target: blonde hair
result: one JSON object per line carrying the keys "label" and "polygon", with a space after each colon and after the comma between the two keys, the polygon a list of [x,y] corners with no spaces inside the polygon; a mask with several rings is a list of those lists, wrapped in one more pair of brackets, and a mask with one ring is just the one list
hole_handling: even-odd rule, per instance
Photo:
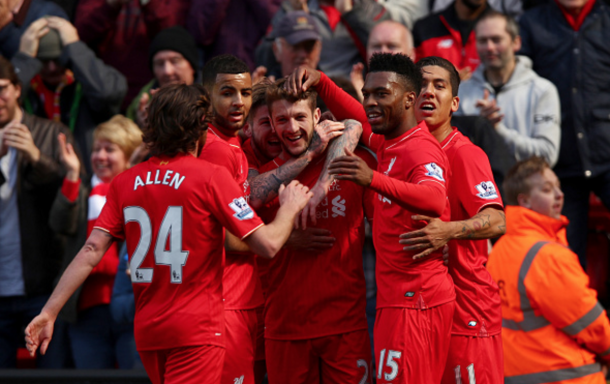
{"label": "blonde hair", "polygon": [[98,125],[94,131],[93,135],[95,140],[106,140],[120,147],[120,148],[124,153],[127,160],[129,160],[134,151],[142,142],[142,133],[138,126],[131,120],[122,115],[115,115],[109,120]]}

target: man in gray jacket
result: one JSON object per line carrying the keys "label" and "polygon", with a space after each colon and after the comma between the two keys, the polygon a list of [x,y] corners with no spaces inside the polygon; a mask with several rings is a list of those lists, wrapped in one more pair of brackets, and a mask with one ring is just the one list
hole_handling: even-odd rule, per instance
{"label": "man in gray jacket", "polygon": [[556,87],[549,81],[538,76],[531,68],[530,58],[514,55],[521,47],[518,24],[510,17],[495,11],[490,11],[479,20],[475,28],[477,50],[482,63],[474,73],[472,77],[459,88],[460,108],[457,113],[461,115],[480,115],[488,119],[506,143],[517,161],[523,160],[535,155],[544,157],[552,167],[557,161],[560,141],[560,102]]}

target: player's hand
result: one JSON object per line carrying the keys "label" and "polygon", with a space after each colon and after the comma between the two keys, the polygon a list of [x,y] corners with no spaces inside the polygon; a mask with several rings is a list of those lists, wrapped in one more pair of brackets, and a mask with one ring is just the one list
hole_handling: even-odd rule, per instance
{"label": "player's hand", "polygon": [[471,68],[469,67],[465,67],[458,71],[460,79],[462,82],[467,80],[471,78],[473,73]]}
{"label": "player's hand", "polygon": [[449,248],[448,244],[447,244],[443,246],[442,253],[443,264],[446,266],[450,265],[449,264]]}
{"label": "player's hand", "polygon": [[20,40],[19,51],[31,57],[36,57],[39,47],[39,41],[42,36],[46,35],[49,31],[48,23],[47,18],[43,17],[33,22],[25,31],[22,36]]}
{"label": "player's hand", "polygon": [[60,151],[60,160],[66,169],[67,172],[66,177],[69,181],[75,182],[79,179],[80,165],[80,161],[74,150],[74,149],[71,143],[67,143],[67,140],[65,134],[61,133],[58,136],[59,147]]}
{"label": "player's hand", "polygon": [[317,224],[316,213],[316,209],[318,205],[323,201],[326,196],[328,190],[328,186],[323,184],[318,181],[311,191],[312,197],[307,204],[303,209],[300,214],[295,221],[295,228],[299,228],[306,229],[308,219],[310,219],[314,226]]}
{"label": "player's hand", "polygon": [[296,212],[300,212],[306,205],[313,195],[310,191],[308,187],[295,180],[294,180],[287,186],[281,185],[278,192],[279,201],[281,206],[287,206],[293,208]]}
{"label": "player's hand", "polygon": [[41,156],[40,151],[36,146],[33,140],[30,130],[24,125],[20,123],[16,123],[6,127],[3,137],[5,144],[9,147],[15,148],[22,153],[29,162],[33,164],[37,163]]}
{"label": "player's hand", "polygon": [[427,226],[419,230],[413,231],[400,235],[399,243],[406,246],[402,249],[410,252],[417,251],[423,251],[413,256],[413,259],[418,259],[429,255],[447,244],[450,239],[450,230],[451,226],[447,223],[437,218],[433,218],[422,215],[415,215],[411,218],[416,221],[424,221],[428,222]]}
{"label": "player's hand", "polygon": [[332,235],[331,231],[320,228],[311,227],[304,229],[294,229],[285,245],[285,246],[294,250],[317,252],[324,251],[332,247],[337,239],[331,236]]}
{"label": "player's hand", "polygon": [[307,90],[312,87],[317,85],[319,83],[321,76],[320,72],[312,68],[302,65],[295,69],[293,73],[289,75],[284,84],[284,89],[291,94],[296,96]]}
{"label": "player's hand", "polygon": [[330,120],[324,120],[316,125],[314,132],[314,136],[307,151],[313,158],[321,155],[325,150],[330,141],[335,138],[342,135],[345,128],[345,126],[342,122],[338,122]]}
{"label": "player's hand", "polygon": [[364,65],[363,63],[355,63],[352,67],[350,74],[350,79],[358,95],[360,103],[363,99],[362,89],[364,85],[364,79],[363,75]]}
{"label": "player's hand", "polygon": [[43,312],[34,318],[26,328],[25,333],[26,348],[32,357],[35,356],[36,349],[40,348],[40,353],[44,355],[52,338],[54,327],[54,323],[55,319],[43,311]]}
{"label": "player's hand", "polygon": [[499,113],[501,109],[497,106],[496,100],[489,100],[489,92],[486,88],[484,91],[484,98],[477,101],[475,105],[479,110],[481,116],[489,120],[492,125],[496,127],[499,122],[504,118],[504,115]]}
{"label": "player's hand", "polygon": [[359,185],[367,187],[371,184],[373,176],[373,172],[365,161],[345,147],[346,155],[337,158],[332,161],[329,167],[329,174],[334,176],[337,180],[346,180],[354,182]]}

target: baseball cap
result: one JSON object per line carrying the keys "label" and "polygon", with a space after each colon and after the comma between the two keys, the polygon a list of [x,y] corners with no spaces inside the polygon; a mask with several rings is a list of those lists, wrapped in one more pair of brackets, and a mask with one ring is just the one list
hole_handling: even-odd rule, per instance
{"label": "baseball cap", "polygon": [[312,16],[303,11],[294,11],[286,14],[281,20],[276,30],[275,37],[280,37],[285,38],[290,45],[295,45],[307,40],[320,40],[321,38],[316,25]]}
{"label": "baseball cap", "polygon": [[41,60],[53,60],[57,59],[61,56],[62,50],[62,45],[60,37],[58,31],[54,29],[50,29],[48,33],[41,37],[39,41],[39,46],[37,54],[37,58]]}

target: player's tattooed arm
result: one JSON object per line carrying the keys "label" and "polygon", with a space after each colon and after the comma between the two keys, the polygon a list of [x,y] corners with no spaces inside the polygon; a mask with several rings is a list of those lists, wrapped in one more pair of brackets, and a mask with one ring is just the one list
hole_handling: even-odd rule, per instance
{"label": "player's tattooed arm", "polygon": [[314,225],[316,224],[316,208],[326,196],[329,188],[335,176],[330,174],[329,169],[331,162],[336,159],[347,154],[346,149],[349,153],[353,153],[359,141],[363,131],[361,123],[355,120],[349,119],[343,122],[345,129],[340,137],[330,143],[328,147],[327,155],[322,171],[316,184],[311,190],[313,194],[312,198],[303,210],[301,214],[301,227],[306,228],[308,216]]}
{"label": "player's tattooed arm", "polygon": [[298,158],[292,158],[284,164],[276,169],[259,175],[249,179],[250,189],[250,198],[249,202],[253,209],[257,209],[274,199],[277,195],[280,185],[288,183],[296,177],[302,171],[317,157],[325,151],[330,141],[336,137],[341,136],[345,128],[343,123],[326,120],[316,126],[309,148]]}
{"label": "player's tattooed arm", "polygon": [[488,207],[469,219],[461,221],[457,221],[445,222],[437,218],[431,218],[426,216],[418,215],[413,216],[413,220],[423,220],[428,222],[427,226],[421,229],[400,235],[399,243],[405,246],[404,251],[422,251],[412,257],[416,259],[427,256],[443,246],[453,239],[488,239],[497,237],[503,235],[506,230],[506,221],[504,212],[500,209],[493,207]]}

